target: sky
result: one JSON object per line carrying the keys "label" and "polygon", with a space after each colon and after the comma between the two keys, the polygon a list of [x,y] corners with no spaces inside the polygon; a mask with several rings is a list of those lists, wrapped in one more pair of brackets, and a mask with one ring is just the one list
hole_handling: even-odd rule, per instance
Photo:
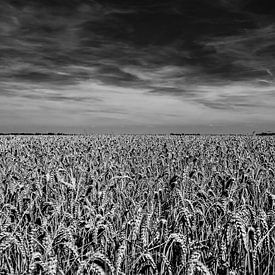
{"label": "sky", "polygon": [[248,133],[275,130],[275,11],[267,0],[115,0],[67,0],[7,0],[0,3],[0,132],[50,132],[83,133],[192,133]]}

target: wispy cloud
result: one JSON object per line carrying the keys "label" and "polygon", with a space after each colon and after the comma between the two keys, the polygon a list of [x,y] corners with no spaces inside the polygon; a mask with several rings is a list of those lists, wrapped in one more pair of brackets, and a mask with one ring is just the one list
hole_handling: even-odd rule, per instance
{"label": "wispy cloud", "polygon": [[237,79],[258,78],[266,79],[267,80],[274,79],[273,75],[275,71],[274,61],[275,39],[275,24],[269,24],[269,25],[253,29],[242,30],[239,34],[230,36],[213,38],[212,41],[204,43],[206,48],[215,50],[215,56],[212,57],[222,65],[227,63],[229,70],[227,71],[221,71],[221,76],[225,78]]}

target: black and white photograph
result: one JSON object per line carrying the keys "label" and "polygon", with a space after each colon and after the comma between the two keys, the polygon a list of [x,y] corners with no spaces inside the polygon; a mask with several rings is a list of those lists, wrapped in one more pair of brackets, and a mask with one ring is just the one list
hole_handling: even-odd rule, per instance
{"label": "black and white photograph", "polygon": [[275,275],[275,3],[267,0],[0,0],[0,275],[220,275]]}

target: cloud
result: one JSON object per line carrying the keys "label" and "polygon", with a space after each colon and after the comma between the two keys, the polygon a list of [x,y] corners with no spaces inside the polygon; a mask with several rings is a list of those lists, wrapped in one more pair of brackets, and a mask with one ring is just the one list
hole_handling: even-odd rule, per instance
{"label": "cloud", "polygon": [[268,85],[259,84],[255,81],[248,82],[246,81],[237,81],[233,82],[207,83],[196,85],[193,83],[172,88],[160,87],[149,91],[150,94],[176,97],[178,100],[193,102],[193,104],[199,104],[211,109],[230,110],[241,113],[254,112],[261,109],[270,109],[275,108],[275,102],[273,98],[275,94],[275,85],[271,83]]}
{"label": "cloud", "polygon": [[64,119],[67,115],[73,123],[88,124],[90,119],[93,123],[100,124],[100,118],[105,122],[113,117],[114,121],[129,124],[141,125],[180,124],[187,119],[195,124],[203,119],[207,123],[216,120],[240,120],[247,121],[253,112],[270,121],[271,110],[274,106],[274,53],[275,29],[274,20],[266,13],[259,15],[253,11],[254,0],[250,2],[197,0],[183,1],[142,1],[137,2],[76,0],[70,1],[53,0],[49,1],[39,1],[8,1],[0,3],[0,88],[1,108],[12,107],[15,113],[30,116],[31,112],[45,122],[47,112],[52,112],[50,119],[54,120],[54,116]]}
{"label": "cloud", "polygon": [[[106,1],[101,3],[94,1],[71,1],[67,3],[56,1],[40,1],[38,5],[34,0],[24,5],[15,5],[1,4],[3,14],[0,50],[2,69],[0,67],[0,75],[7,79],[11,78],[33,82],[44,82],[65,85],[95,77],[108,84],[115,83],[120,86],[135,85],[143,85],[147,80],[143,78],[150,77],[150,67],[161,76],[167,72],[158,72],[157,67],[166,68],[180,67],[181,71],[193,69],[194,73],[201,73],[203,78],[207,73],[216,78],[229,79],[245,77],[248,64],[250,69],[254,64],[264,66],[272,51],[273,30],[263,29],[258,30],[253,18],[241,12],[237,13],[221,8],[218,2],[199,1],[182,3],[175,1],[157,1],[141,2],[137,4],[124,4],[112,1]],[[253,58],[244,58],[248,48],[241,40],[251,39],[255,33],[263,36],[270,35],[270,43],[266,42],[265,51],[267,58],[258,58],[256,64]],[[94,68],[98,72],[91,74],[84,70],[77,71],[77,66]],[[166,75],[172,78],[179,77],[178,72],[171,72]],[[246,38],[240,31],[245,27],[249,30]],[[71,73],[66,67],[75,65],[75,70]],[[139,66],[144,70],[142,77]],[[254,39],[256,47],[260,44]],[[254,73],[259,75],[260,70]],[[134,66],[138,67],[136,73]],[[254,71],[250,70],[251,76]]]}
{"label": "cloud", "polygon": [[74,86],[69,86],[68,85],[66,89],[58,87],[60,88],[58,90],[55,86],[52,90],[49,85],[47,89],[45,86],[40,84],[33,84],[31,85],[27,83],[23,82],[13,82],[15,83],[7,82],[2,82],[0,87],[1,89],[0,93],[0,97],[24,99],[29,101],[28,107],[34,102],[31,101],[38,102],[43,102],[44,105],[48,102],[77,103],[91,103],[95,104],[101,101],[100,97],[89,94],[85,94],[77,93],[71,88]]}
{"label": "cloud", "polygon": [[267,80],[273,79],[275,70],[274,60],[275,56],[274,54],[275,46],[275,24],[265,26],[250,30],[246,30],[239,34],[225,37],[213,38],[212,41],[205,43],[205,47],[211,49],[215,49],[215,56],[213,55],[214,60],[215,60],[221,64],[228,64],[228,68],[232,67],[232,71],[222,70],[221,74],[224,74],[224,78],[226,77],[225,72],[228,78],[235,79],[248,79],[256,77],[261,77]]}

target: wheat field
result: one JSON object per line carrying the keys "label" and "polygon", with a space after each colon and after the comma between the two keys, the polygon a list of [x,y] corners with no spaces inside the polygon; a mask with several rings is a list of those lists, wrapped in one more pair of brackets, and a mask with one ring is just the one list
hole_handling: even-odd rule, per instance
{"label": "wheat field", "polygon": [[275,138],[252,136],[219,136],[94,135],[86,136],[0,136],[0,274],[143,274],[205,274],[223,274],[227,275],[242,274],[264,275],[275,274]]}

